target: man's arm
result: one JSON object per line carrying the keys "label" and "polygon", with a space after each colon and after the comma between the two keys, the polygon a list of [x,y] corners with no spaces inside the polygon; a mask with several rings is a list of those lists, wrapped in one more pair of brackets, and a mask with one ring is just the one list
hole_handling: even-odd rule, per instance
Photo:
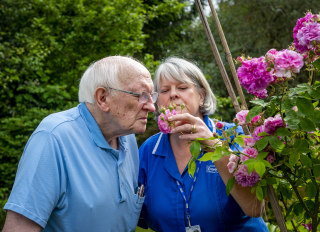
{"label": "man's arm", "polygon": [[13,211],[8,210],[3,230],[1,231],[6,232],[40,232],[42,229],[42,227],[33,221],[24,216]]}

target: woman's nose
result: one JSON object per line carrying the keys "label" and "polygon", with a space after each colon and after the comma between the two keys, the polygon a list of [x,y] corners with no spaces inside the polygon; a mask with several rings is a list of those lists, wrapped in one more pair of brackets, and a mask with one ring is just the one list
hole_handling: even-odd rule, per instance
{"label": "woman's nose", "polygon": [[173,99],[177,98],[178,96],[178,94],[175,88],[172,88],[170,92],[170,98]]}

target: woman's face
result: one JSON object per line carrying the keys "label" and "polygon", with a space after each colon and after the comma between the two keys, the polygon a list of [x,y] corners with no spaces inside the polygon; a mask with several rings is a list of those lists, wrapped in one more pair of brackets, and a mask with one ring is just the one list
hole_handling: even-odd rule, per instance
{"label": "woman's face", "polygon": [[[195,85],[190,83],[185,83],[179,82],[175,80],[170,82],[167,78],[162,78],[160,82],[159,91],[159,95],[157,103],[159,108],[162,107],[167,107],[171,104],[175,104],[177,107],[176,109],[178,113],[182,112],[185,113],[190,113],[191,115],[203,118],[203,117],[200,111],[200,105],[202,105],[204,100],[204,95],[202,92],[200,95]],[[184,104],[185,108],[181,111],[181,105]]]}

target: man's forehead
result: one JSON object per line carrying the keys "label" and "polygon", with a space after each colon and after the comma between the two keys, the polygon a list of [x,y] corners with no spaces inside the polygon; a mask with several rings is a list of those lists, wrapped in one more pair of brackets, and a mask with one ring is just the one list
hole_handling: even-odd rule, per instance
{"label": "man's forehead", "polygon": [[150,75],[151,74],[147,75],[137,74],[139,75],[129,76],[122,81],[122,86],[132,90],[140,90],[140,89],[144,91],[152,91],[153,89],[153,83],[151,78]]}

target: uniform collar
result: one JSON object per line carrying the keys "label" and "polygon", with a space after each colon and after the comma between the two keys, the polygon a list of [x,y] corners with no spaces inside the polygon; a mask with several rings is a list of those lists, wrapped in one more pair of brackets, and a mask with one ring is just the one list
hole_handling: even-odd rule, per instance
{"label": "uniform collar", "polygon": [[[78,108],[81,116],[85,122],[86,125],[90,132],[90,136],[94,142],[97,146],[105,149],[112,150],[116,153],[118,153],[117,151],[111,147],[105,139],[99,127],[99,126],[84,102],[83,102],[78,105]],[[120,138],[119,136],[119,147],[124,145],[126,141],[125,137],[121,136]],[[118,154],[114,155],[118,156]]]}

